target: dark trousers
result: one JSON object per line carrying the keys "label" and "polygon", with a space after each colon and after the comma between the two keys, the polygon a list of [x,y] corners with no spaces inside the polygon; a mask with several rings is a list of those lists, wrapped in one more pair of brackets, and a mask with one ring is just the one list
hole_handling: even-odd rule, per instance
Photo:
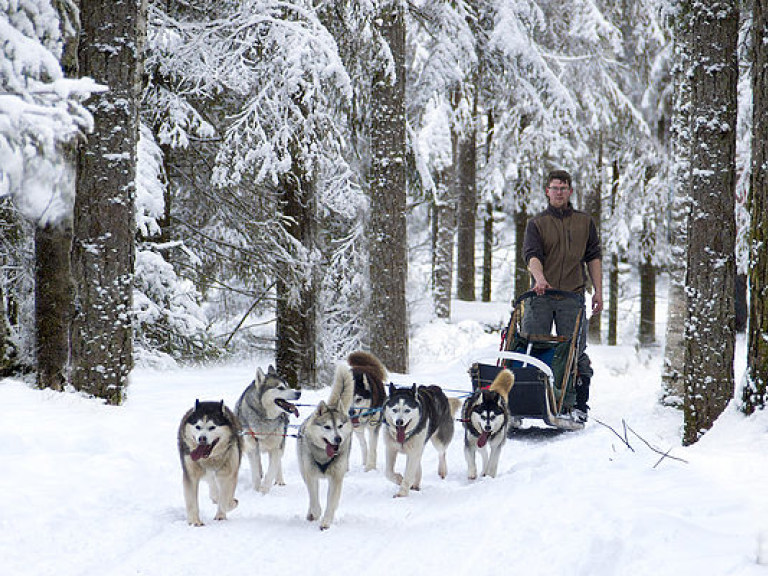
{"label": "dark trousers", "polygon": [[585,352],[588,324],[586,316],[585,300],[583,295],[578,295],[578,298],[546,295],[529,298],[526,302],[521,325],[522,333],[530,335],[550,335],[554,323],[556,335],[571,338],[579,311],[582,312],[578,349],[578,375],[587,378],[591,379],[593,372],[590,359]]}

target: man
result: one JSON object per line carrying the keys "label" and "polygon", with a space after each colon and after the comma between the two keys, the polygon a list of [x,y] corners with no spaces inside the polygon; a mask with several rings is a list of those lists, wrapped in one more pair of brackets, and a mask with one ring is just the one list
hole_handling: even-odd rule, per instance
{"label": "man", "polygon": [[[588,272],[594,288],[592,299],[592,314],[599,314],[603,307],[602,284],[602,252],[597,229],[590,215],[574,209],[570,202],[572,191],[570,174],[563,170],[554,170],[548,175],[545,192],[550,202],[547,209],[530,220],[527,226],[524,241],[524,256],[533,281],[533,289],[539,297],[529,299],[522,322],[522,330],[528,334],[549,334],[554,320],[557,335],[572,336],[579,310],[583,313],[579,341],[576,389],[576,403],[571,413],[573,418],[583,422],[587,419],[589,388],[593,372],[589,357],[585,354],[587,326],[584,296]],[[545,294],[549,289],[575,293],[579,298],[563,298]]]}

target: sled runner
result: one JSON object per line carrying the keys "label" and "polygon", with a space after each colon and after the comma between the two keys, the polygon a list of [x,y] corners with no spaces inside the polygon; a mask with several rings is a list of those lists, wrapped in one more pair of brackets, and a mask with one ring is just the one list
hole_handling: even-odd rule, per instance
{"label": "sled runner", "polygon": [[[515,300],[509,325],[502,334],[502,341],[496,364],[474,363],[469,371],[474,390],[490,385],[500,370],[507,368],[513,372],[515,381],[508,399],[511,427],[520,429],[523,419],[538,419],[550,426],[565,430],[581,430],[585,423],[571,419],[570,413],[575,401],[575,386],[579,339],[583,310],[579,312],[572,335],[568,337],[560,336],[523,334],[520,328],[526,302],[531,298],[538,298],[535,292],[531,291],[523,294]],[[548,291],[546,295],[556,298],[579,298],[574,293],[555,291]]]}

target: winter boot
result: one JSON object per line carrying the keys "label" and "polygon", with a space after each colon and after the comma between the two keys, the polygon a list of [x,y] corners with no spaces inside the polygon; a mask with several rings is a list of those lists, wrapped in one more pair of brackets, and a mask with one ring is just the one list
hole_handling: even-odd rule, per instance
{"label": "winter boot", "polygon": [[573,412],[572,413],[574,418],[582,422],[587,422],[587,413],[589,409],[587,402],[589,398],[589,394],[590,378],[582,376],[577,379],[575,390],[576,396],[576,400]]}

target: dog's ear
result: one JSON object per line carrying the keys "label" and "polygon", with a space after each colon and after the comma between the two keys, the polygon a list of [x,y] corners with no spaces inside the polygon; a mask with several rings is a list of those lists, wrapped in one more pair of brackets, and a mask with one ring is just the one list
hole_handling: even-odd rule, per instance
{"label": "dog's ear", "polygon": [[276,371],[273,365],[269,365],[267,373],[269,375],[277,375]]}
{"label": "dog's ear", "polygon": [[263,383],[265,379],[265,375],[261,367],[258,367],[257,370],[256,377],[254,382],[255,382],[257,386],[262,384]]}
{"label": "dog's ear", "polygon": [[389,394],[391,397],[394,393],[396,389],[393,383],[391,381],[389,384]]}
{"label": "dog's ear", "polygon": [[196,399],[195,402],[195,411],[199,410],[199,406],[200,402],[199,399]]}
{"label": "dog's ear", "polygon": [[219,404],[219,409],[222,414],[225,414],[225,404],[223,399],[222,399]]}
{"label": "dog's ear", "polygon": [[328,407],[324,400],[321,400],[318,404],[316,410],[317,415],[323,415],[328,409]]}
{"label": "dog's ear", "polygon": [[415,397],[417,394],[417,384],[414,383],[412,387],[412,392]]}

